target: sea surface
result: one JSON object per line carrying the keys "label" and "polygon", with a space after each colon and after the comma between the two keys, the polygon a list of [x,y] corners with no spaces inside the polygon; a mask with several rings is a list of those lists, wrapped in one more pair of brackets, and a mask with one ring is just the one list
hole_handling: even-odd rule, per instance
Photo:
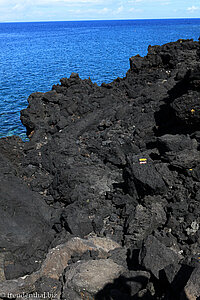
{"label": "sea surface", "polygon": [[27,99],[30,94],[37,91],[44,92],[50,90],[53,84],[57,84],[62,77],[69,77],[72,72],[78,72],[81,78],[90,78],[99,85],[103,82],[110,82],[117,77],[124,77],[129,67],[129,58],[134,55],[139,54],[142,56],[146,55],[148,45],[159,45],[182,38],[198,40],[200,33],[200,19],[170,19],[166,20],[137,20],[103,21],[87,21],[53,22],[17,23],[0,23],[0,137],[13,135],[14,134],[25,138],[25,130],[20,121],[20,110],[28,106]]}

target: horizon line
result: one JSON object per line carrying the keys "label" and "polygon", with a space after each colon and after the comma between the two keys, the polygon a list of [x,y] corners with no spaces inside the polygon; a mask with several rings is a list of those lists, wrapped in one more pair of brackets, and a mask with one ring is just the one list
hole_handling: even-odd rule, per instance
{"label": "horizon line", "polygon": [[174,18],[170,17],[166,17],[164,18],[142,18],[128,19],[96,19],[83,19],[75,20],[77,19],[69,20],[45,20],[21,21],[0,21],[0,24],[3,24],[8,23],[6,24],[13,23],[40,23],[57,22],[84,22],[107,21],[129,21],[146,20],[178,20],[178,19],[182,20],[187,19],[191,20],[196,19],[200,19],[199,17],[189,18],[191,17],[180,17]]}

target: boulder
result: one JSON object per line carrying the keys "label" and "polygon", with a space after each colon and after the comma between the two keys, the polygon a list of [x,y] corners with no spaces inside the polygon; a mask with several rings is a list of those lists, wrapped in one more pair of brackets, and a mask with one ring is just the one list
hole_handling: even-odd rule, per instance
{"label": "boulder", "polygon": [[114,280],[120,276],[125,270],[123,267],[115,263],[110,259],[103,259],[99,260],[93,260],[86,262],[80,262],[76,263],[73,267],[66,271],[65,276],[65,284],[63,294],[64,297],[67,298],[69,294],[69,290],[71,290],[78,294],[80,298],[89,297],[89,298],[93,297],[100,291],[105,288],[105,285],[112,284]]}
{"label": "boulder", "polygon": [[130,185],[130,189],[134,189],[134,187],[132,187],[132,182],[136,188],[139,195],[151,194],[155,194],[164,193],[166,189],[166,187],[165,183],[156,169],[153,162],[150,158],[149,156],[141,154],[141,155],[128,156],[128,165],[127,170],[128,184]]}
{"label": "boulder", "polygon": [[154,276],[158,278],[159,278],[159,272],[164,269],[168,266],[172,264],[174,265],[178,265],[178,264],[181,259],[181,255],[168,247],[167,247],[160,242],[154,236],[150,235],[145,242],[142,250],[140,254],[140,259],[142,264],[147,270],[151,271]]}
{"label": "boulder", "polygon": [[188,300],[197,300],[200,296],[200,287],[199,282],[200,270],[200,266],[198,265],[193,271],[184,289],[185,295],[186,295]]}
{"label": "boulder", "polygon": [[[54,232],[52,229],[52,222],[51,220],[54,210],[46,204],[42,196],[37,194],[32,191],[16,177],[6,178],[0,180],[0,191],[1,195],[0,202],[1,209],[0,216],[0,240],[1,248],[4,253],[5,267],[4,271],[7,279],[15,278],[32,272],[38,268],[44,258],[50,244],[54,237]],[[39,206],[41,210],[37,210]]]}

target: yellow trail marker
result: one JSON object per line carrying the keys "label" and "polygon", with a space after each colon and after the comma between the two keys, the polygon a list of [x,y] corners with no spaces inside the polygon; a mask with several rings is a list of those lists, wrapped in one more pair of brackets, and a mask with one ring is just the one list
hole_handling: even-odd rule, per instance
{"label": "yellow trail marker", "polygon": [[140,164],[146,164],[147,160],[146,158],[143,158],[139,159]]}

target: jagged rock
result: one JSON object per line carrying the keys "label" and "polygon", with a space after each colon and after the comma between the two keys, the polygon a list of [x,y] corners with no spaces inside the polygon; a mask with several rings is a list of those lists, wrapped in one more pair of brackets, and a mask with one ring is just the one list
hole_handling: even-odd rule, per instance
{"label": "jagged rock", "polygon": [[127,267],[127,248],[123,247],[124,248],[116,248],[110,251],[109,252],[110,258],[116,263],[125,267],[126,269]]}
{"label": "jagged rock", "polygon": [[188,170],[192,169],[198,165],[199,159],[199,151],[197,150],[184,150],[177,153],[173,152],[169,152],[168,157],[169,161],[172,166],[180,168],[184,170]]}
{"label": "jagged rock", "polygon": [[[179,41],[159,46],[149,46],[146,57],[137,56],[130,59],[130,68],[123,79],[118,78],[111,83],[99,86],[92,83],[90,79],[82,80],[77,74],[73,74],[68,78],[64,78],[47,93],[34,93],[28,98],[29,106],[21,112],[22,123],[26,126],[29,142],[24,142],[15,137],[0,139],[0,157],[1,219],[0,292],[32,292],[36,287],[40,290],[46,286],[51,290],[54,284],[61,291],[64,284],[60,278],[63,274],[63,270],[69,265],[72,270],[79,260],[90,265],[92,260],[111,258],[118,265],[124,266],[129,288],[120,276],[109,288],[103,289],[104,296],[116,299],[128,299],[133,296],[161,299],[178,299],[190,274],[191,263],[194,256],[199,255],[200,228],[199,230],[200,190],[200,143],[199,124],[200,72],[199,62],[200,44],[191,40],[177,40]],[[141,267],[151,272],[151,278],[138,286],[130,280],[131,272],[138,272]],[[93,242],[76,239],[71,240],[74,235],[80,238],[95,235],[102,237]],[[68,299],[75,299],[78,294],[69,289]],[[27,277],[4,281],[5,278],[14,278],[25,274]],[[181,284],[175,291],[177,277]],[[189,269],[188,273],[184,276],[184,268]],[[100,290],[97,295],[102,300],[102,295]],[[108,242],[108,238],[117,242]]]}
{"label": "jagged rock", "polygon": [[[166,186],[165,183],[158,172],[154,166],[153,162],[148,155],[145,156],[141,154],[142,155],[137,155],[129,157],[128,160],[128,167],[127,171],[128,175],[126,176],[129,176],[128,183],[130,185],[130,189],[134,189],[135,186],[139,195],[152,194],[157,194],[161,193],[161,194],[166,190]],[[132,181],[134,185],[133,187],[132,185]],[[143,162],[142,160],[144,160],[144,164]]]}
{"label": "jagged rock", "polygon": [[150,234],[159,226],[160,226],[166,222],[166,215],[164,210],[162,204],[158,202],[154,202],[154,198],[151,198],[152,203],[150,203],[149,207],[145,207],[139,204],[136,207],[134,214],[130,215],[127,221],[127,241],[131,239],[131,243],[135,243],[139,241],[142,241]]}
{"label": "jagged rock", "polygon": [[188,149],[189,150],[195,149],[197,148],[197,144],[196,140],[193,139],[193,141],[189,136],[181,135],[173,135],[167,134],[158,138],[158,142],[160,143],[160,147],[163,152],[168,152],[172,151],[177,152]]}
{"label": "jagged rock", "polygon": [[78,238],[74,238],[65,243],[66,244],[59,245],[49,251],[39,270],[29,275],[15,279],[11,280],[7,280],[0,283],[0,297],[6,298],[9,293],[13,296],[9,298],[15,298],[15,294],[37,292],[36,287],[42,288],[43,283],[50,284],[49,289],[51,286],[52,281],[54,286],[56,286],[56,289],[60,287],[59,280],[65,269],[68,265],[68,263],[72,255],[79,253],[80,255],[84,253],[89,250],[93,250],[98,252],[98,257],[104,260],[108,253],[110,251],[121,246],[117,243],[106,238],[99,238],[90,238],[92,239],[85,240]]}
{"label": "jagged rock", "polygon": [[63,297],[68,298],[69,294],[69,290],[75,291],[79,296],[80,298],[89,297],[89,298],[93,296],[103,289],[107,284],[112,284],[114,280],[120,276],[125,270],[123,267],[115,263],[110,259],[102,259],[100,260],[93,260],[86,262],[80,262],[76,263],[73,267],[66,271],[65,276],[65,284],[63,293]]}
{"label": "jagged rock", "polygon": [[181,265],[177,264],[170,264],[172,265],[167,265],[169,266],[165,267],[164,272],[165,270],[165,274],[169,283],[172,284],[180,269],[181,269]]}
{"label": "jagged rock", "polygon": [[74,235],[78,235],[82,237],[86,236],[87,235],[91,232],[93,231],[92,221],[90,218],[88,211],[84,209],[81,212],[81,213],[75,208],[74,210],[73,207],[69,207],[69,209],[67,208],[64,213],[63,211],[62,217],[61,217],[64,223],[65,228],[71,233]]}
{"label": "jagged rock", "polygon": [[[54,232],[51,228],[51,219],[54,212],[44,201],[42,197],[32,191],[16,177],[11,177],[7,179],[3,178],[0,182],[0,191],[1,195],[0,204],[1,208],[0,223],[0,242],[3,252],[5,253],[4,260],[6,264],[4,272],[7,279],[15,278],[34,271],[40,266],[40,261],[43,259],[54,236]],[[41,210],[37,210],[39,206]]]}
{"label": "jagged rock", "polygon": [[181,256],[173,250],[167,247],[157,240],[154,236],[150,235],[145,242],[144,246],[141,253],[141,261],[147,270],[150,270],[158,279],[159,277],[159,272],[164,269],[168,266],[172,264],[177,265],[181,259]]}
{"label": "jagged rock", "polygon": [[199,282],[200,270],[200,266],[198,265],[194,270],[192,273],[190,278],[184,290],[188,300],[197,300],[200,296],[200,287]]}
{"label": "jagged rock", "polygon": [[189,91],[188,94],[186,94],[179,98],[175,99],[171,106],[175,112],[177,118],[188,126],[197,126],[197,129],[200,121],[199,114],[198,112],[200,108],[200,103],[199,105],[200,100],[199,93],[196,91]]}

